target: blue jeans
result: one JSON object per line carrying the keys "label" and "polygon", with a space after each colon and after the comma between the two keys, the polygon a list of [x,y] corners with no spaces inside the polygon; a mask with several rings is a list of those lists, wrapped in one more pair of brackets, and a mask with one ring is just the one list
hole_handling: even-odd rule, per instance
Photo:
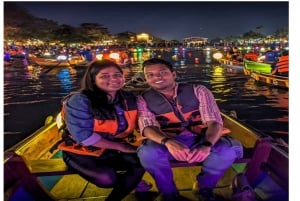
{"label": "blue jeans", "polygon": [[[228,136],[223,136],[214,146],[211,151],[209,155],[203,163],[201,173],[197,175],[197,179],[201,188],[214,188],[219,180],[224,174],[227,169],[232,165],[236,158],[241,158],[243,155],[243,149],[241,143],[235,140]],[[173,173],[170,164],[169,160],[175,160],[172,156],[168,151],[166,147],[150,140],[146,140],[138,149],[138,155],[140,159],[142,165],[149,173],[154,179],[156,183],[158,190],[163,194],[172,194],[178,191],[175,183],[173,179]],[[201,136],[197,135],[189,134],[184,134],[176,136],[176,140],[177,140],[191,148],[199,146],[203,140]]]}

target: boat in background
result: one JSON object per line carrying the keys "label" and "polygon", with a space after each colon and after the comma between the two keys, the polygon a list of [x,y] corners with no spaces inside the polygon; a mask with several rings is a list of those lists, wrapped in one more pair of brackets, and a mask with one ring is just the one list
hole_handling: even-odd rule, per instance
{"label": "boat in background", "polygon": [[85,62],[85,59],[79,55],[69,56],[68,58],[64,55],[59,55],[59,56],[55,58],[53,57],[43,56],[39,57],[33,54],[29,54],[28,57],[28,58],[30,62],[40,66],[51,67],[67,67],[72,66],[79,65]]}
{"label": "boat in background", "polygon": [[244,63],[242,62],[236,61],[225,59],[220,59],[219,61],[220,63],[224,68],[227,73],[237,73],[235,74],[243,73],[244,67]]}
{"label": "boat in background", "polygon": [[269,63],[257,62],[245,59],[243,60],[244,66],[244,67],[246,70],[251,72],[252,71],[263,73],[269,74],[270,72],[271,74],[271,64]]}
{"label": "boat in background", "polygon": [[251,71],[245,68],[244,70],[244,74],[249,76],[255,80],[255,81],[266,84],[272,86],[280,87],[285,88],[289,88],[289,78],[284,76],[273,75],[269,73],[264,73],[255,71]]}

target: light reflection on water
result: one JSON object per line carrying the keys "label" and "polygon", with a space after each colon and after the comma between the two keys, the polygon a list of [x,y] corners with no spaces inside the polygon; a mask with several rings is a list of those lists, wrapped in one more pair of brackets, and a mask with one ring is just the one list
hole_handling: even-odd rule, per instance
{"label": "light reflection on water", "polygon": [[[269,135],[282,138],[287,142],[288,140],[288,99],[289,94],[287,90],[274,88],[256,84],[253,80],[246,77],[241,73],[229,72],[214,61],[207,52],[198,51],[196,52],[175,50],[157,50],[150,52],[133,54],[136,62],[141,62],[145,59],[152,57],[157,57],[164,58],[172,62],[177,72],[177,78],[178,82],[203,84],[209,88],[213,93],[222,111],[227,112],[234,111],[240,120]],[[47,116],[57,114],[61,106],[61,98],[71,92],[79,88],[81,79],[85,71],[85,67],[61,67],[57,68],[37,67],[31,68],[24,65],[22,60],[17,60],[10,66],[4,68],[4,141],[5,149],[8,148],[42,126]],[[134,74],[141,71],[141,65],[134,65],[129,69],[125,69],[127,77],[128,82]]]}

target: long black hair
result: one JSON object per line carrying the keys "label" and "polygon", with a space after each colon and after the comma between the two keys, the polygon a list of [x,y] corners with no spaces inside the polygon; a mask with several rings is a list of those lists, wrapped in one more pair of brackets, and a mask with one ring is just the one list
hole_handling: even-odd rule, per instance
{"label": "long black hair", "polygon": [[[92,111],[94,116],[98,116],[100,115],[105,117],[106,118],[110,119],[114,119],[114,107],[113,103],[110,103],[108,98],[108,94],[103,90],[96,86],[96,75],[103,69],[110,67],[114,67],[120,71],[123,74],[121,67],[112,61],[110,60],[105,59],[103,60],[95,61],[90,64],[87,69],[87,70],[84,75],[82,81],[81,89],[80,91],[84,94],[90,99],[91,103]],[[119,92],[117,92],[117,96],[119,96]]]}

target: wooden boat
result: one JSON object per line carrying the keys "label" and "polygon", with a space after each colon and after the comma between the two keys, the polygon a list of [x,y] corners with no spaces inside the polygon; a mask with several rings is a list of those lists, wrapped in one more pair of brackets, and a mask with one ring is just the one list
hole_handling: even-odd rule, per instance
{"label": "wooden boat", "polygon": [[79,56],[73,56],[67,60],[58,60],[57,58],[49,57],[38,57],[32,54],[29,54],[28,57],[29,61],[36,64],[40,66],[51,67],[67,67],[71,66],[80,65],[86,61],[82,58],[82,57],[78,55]]}
{"label": "wooden boat", "polygon": [[269,63],[257,62],[249,60],[244,59],[244,66],[246,70],[250,71],[254,71],[268,74],[271,73],[271,64]]}
{"label": "wooden boat", "polygon": [[244,74],[247,75],[248,75],[256,81],[259,82],[269,85],[279,87],[285,88],[289,88],[289,79],[288,77],[273,75],[269,73],[255,72],[257,71],[251,71],[245,68],[244,70]]}
{"label": "wooden boat", "polygon": [[[8,150],[4,152],[4,168],[5,200],[31,201],[48,200],[103,200],[112,189],[107,189],[99,188],[80,177],[67,167],[62,159],[60,151],[50,152],[51,147],[61,138],[55,118],[49,116],[46,120],[44,126],[22,141]],[[285,201],[287,197],[288,187],[288,153],[277,147],[268,139],[264,139],[262,134],[231,117],[223,113],[224,126],[231,131],[229,135],[241,141],[244,147],[245,155],[243,159],[237,160],[231,169],[225,174],[224,178],[220,181],[219,185],[226,187],[216,189],[215,192],[229,199],[232,190],[229,185],[237,172],[245,172],[251,184],[257,183],[257,178],[264,174],[274,182],[271,184],[276,190],[276,197],[279,191],[283,195],[281,201]],[[194,167],[195,164],[177,163],[173,163],[175,179],[179,188],[181,195],[191,200],[198,200],[192,191],[193,181],[189,178],[194,178],[199,171],[199,167]],[[142,87],[146,87],[142,74],[136,74],[125,84],[126,90],[141,92]],[[137,200],[147,201],[154,200],[154,197],[158,195],[157,188],[154,186],[152,190],[143,194],[131,194],[127,196],[126,201]],[[154,182],[150,175],[146,172],[144,179],[153,183]],[[266,197],[265,193],[261,193],[260,197]],[[275,191],[269,196],[274,196]],[[139,134],[135,133],[138,139]],[[276,165],[277,169],[273,169]]]}
{"label": "wooden boat", "polygon": [[228,73],[237,73],[235,74],[243,73],[244,67],[244,66],[243,62],[234,61],[226,59],[220,59],[219,61],[226,71]]}
{"label": "wooden boat", "polygon": [[[104,199],[112,189],[107,189],[99,188],[80,177],[67,167],[61,157],[61,152],[57,150],[52,153],[49,150],[61,137],[57,127],[56,119],[50,116],[46,119],[44,126],[22,141],[4,152],[4,201],[39,201],[62,200],[95,200],[100,201]],[[268,138],[264,138],[263,134],[238,121],[234,118],[223,113],[224,126],[230,130],[229,135],[237,139],[243,144],[245,153],[243,159],[236,160],[232,168],[227,171],[225,175],[217,185],[224,186],[214,189],[216,193],[230,200],[232,192],[231,183],[233,179],[238,172],[243,172],[261,200],[268,200],[277,201],[277,197],[282,201],[288,201],[288,152],[274,144],[273,140]],[[199,167],[194,167],[195,164],[179,163],[172,164],[175,181],[180,191],[181,196],[189,200],[198,200],[192,190],[193,182],[190,178],[194,178],[199,172]],[[134,201],[138,200],[147,201],[153,200],[158,195],[157,188],[154,186],[149,192],[143,193],[132,193],[126,197],[126,201]],[[154,182],[150,175],[146,172],[144,179],[153,183]]]}

